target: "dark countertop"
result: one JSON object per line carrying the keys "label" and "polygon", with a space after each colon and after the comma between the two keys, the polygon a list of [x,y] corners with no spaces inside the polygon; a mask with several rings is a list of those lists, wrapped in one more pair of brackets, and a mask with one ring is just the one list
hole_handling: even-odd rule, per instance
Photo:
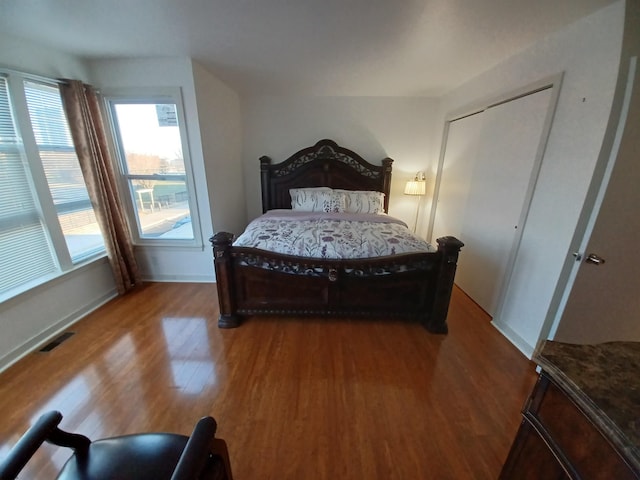
{"label": "dark countertop", "polygon": [[568,392],[571,397],[585,412],[592,422],[605,432],[612,443],[625,452],[629,461],[633,463],[635,468],[640,469],[640,342],[611,342],[594,345],[579,345],[550,341],[546,341],[539,353],[533,358],[551,378]]}

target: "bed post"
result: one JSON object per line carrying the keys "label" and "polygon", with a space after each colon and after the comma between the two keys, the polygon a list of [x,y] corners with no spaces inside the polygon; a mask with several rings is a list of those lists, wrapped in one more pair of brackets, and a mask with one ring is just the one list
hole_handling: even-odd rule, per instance
{"label": "bed post", "polygon": [[262,199],[262,207],[263,213],[266,213],[271,203],[270,198],[271,194],[270,190],[270,186],[271,182],[269,181],[270,175],[269,167],[271,163],[271,158],[267,156],[263,156],[259,158],[260,164],[261,185]]}
{"label": "bed post", "polygon": [[393,159],[388,157],[382,160],[383,174],[383,190],[381,190],[385,193],[384,202],[384,209],[388,214],[390,192],[391,188],[391,183],[392,167]]}
{"label": "bed post", "polygon": [[441,255],[437,285],[432,311],[424,326],[432,333],[446,334],[448,331],[446,320],[452,291],[459,252],[465,244],[453,236],[445,236],[437,239],[438,247],[438,251]]}
{"label": "bed post", "polygon": [[241,322],[236,313],[232,258],[231,259],[230,251],[233,239],[233,234],[226,232],[219,232],[209,239],[213,247],[214,262],[220,314],[218,320],[218,326],[221,328],[233,328],[239,326]]}

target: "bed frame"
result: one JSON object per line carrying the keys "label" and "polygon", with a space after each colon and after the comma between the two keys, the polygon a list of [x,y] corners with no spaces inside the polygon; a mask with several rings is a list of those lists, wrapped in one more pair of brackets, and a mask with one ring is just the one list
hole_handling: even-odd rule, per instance
{"label": "bed frame", "polygon": [[[333,316],[400,318],[419,320],[432,333],[444,333],[448,331],[446,320],[459,252],[464,243],[453,237],[439,238],[437,252],[412,253],[356,260],[312,259],[274,253],[252,248],[231,246],[235,235],[220,231],[210,239],[213,249],[220,314],[217,325],[222,328],[238,327],[245,317],[257,315],[292,315],[304,317]],[[332,140],[321,140],[315,145],[299,151],[281,163],[271,164],[271,158],[261,156],[260,161],[263,212],[277,208],[291,208],[289,188],[322,186],[352,190],[375,190],[385,193],[385,212],[390,192],[392,159],[385,158],[380,166],[371,164],[352,151],[339,146]]]}

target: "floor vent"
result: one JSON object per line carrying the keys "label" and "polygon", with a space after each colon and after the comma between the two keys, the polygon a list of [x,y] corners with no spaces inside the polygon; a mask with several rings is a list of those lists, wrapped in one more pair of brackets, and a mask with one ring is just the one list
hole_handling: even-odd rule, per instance
{"label": "floor vent", "polygon": [[49,352],[58,346],[63,342],[69,338],[74,335],[75,332],[65,332],[55,339],[47,344],[38,351],[43,352]]}

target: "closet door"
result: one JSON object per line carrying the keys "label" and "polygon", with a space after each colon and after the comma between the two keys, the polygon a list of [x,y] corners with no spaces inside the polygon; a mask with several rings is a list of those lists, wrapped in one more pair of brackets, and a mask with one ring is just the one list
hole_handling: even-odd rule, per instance
{"label": "closet door", "polygon": [[[482,126],[482,113],[477,113],[449,123],[444,161],[437,198],[436,215],[434,221],[432,240],[433,245],[438,237],[450,235],[462,239],[464,224],[468,202],[468,192],[470,192],[477,151],[477,146]],[[465,254],[467,249],[465,245]]]}
{"label": "closet door", "polygon": [[[434,237],[448,234],[457,236],[466,244],[460,256],[455,283],[493,317],[498,308],[505,282],[508,278],[528,209],[540,164],[547,114],[551,97],[551,89],[545,89],[489,108],[475,115],[451,122],[447,139],[434,225]],[[465,145],[466,157],[462,163],[455,156],[457,147],[450,152],[449,145]],[[473,127],[458,128],[457,123],[472,121]],[[448,226],[454,226],[453,232],[446,232]],[[459,163],[464,164],[463,168],[452,166]]]}

